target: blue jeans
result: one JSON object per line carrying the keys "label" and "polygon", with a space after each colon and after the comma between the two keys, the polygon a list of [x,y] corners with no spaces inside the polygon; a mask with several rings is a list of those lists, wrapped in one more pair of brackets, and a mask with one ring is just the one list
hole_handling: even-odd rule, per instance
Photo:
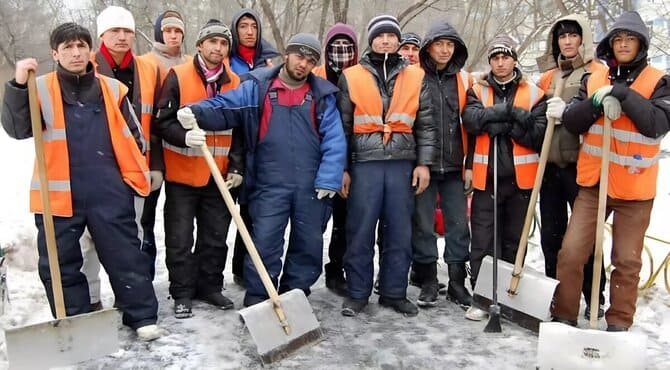
{"label": "blue jeans", "polygon": [[442,210],[445,233],[445,242],[444,259],[447,264],[468,262],[469,256],[470,234],[467,217],[467,198],[464,194],[464,185],[460,172],[450,172],[441,176],[437,174],[431,173],[431,180],[427,189],[416,197],[413,219],[412,241],[413,261],[417,263],[424,264],[436,262],[438,258],[437,239],[434,233],[434,213],[436,208],[437,194],[441,195],[440,206]]}

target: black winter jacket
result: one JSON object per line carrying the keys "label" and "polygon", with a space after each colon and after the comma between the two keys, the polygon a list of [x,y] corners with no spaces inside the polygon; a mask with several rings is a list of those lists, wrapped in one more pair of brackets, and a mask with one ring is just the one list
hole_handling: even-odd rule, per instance
{"label": "black winter jacket", "polygon": [[[181,147],[186,147],[185,140],[186,131],[177,120],[177,112],[180,107],[180,93],[179,82],[176,73],[172,70],[170,70],[163,85],[157,107],[157,110],[152,122],[152,132],[170,144]],[[244,137],[241,129],[233,129],[232,140],[231,147],[228,154],[228,173],[244,174]],[[216,82],[217,92],[222,85],[230,82],[229,72],[224,65],[224,71]],[[206,80],[200,68],[197,55],[193,59],[193,65],[201,79],[203,86],[206,86]]]}
{"label": "black winter jacket", "polygon": [[[435,162],[431,167],[431,172],[442,173],[458,171],[462,170],[467,149],[463,148],[460,113],[459,108],[458,86],[457,75],[463,67],[468,56],[467,48],[455,29],[445,21],[440,21],[433,23],[426,34],[420,52],[420,63],[426,74],[424,80],[430,94],[434,120],[438,133],[437,146],[438,150]],[[429,55],[428,50],[433,41],[445,38],[455,42],[455,50],[447,66],[442,70],[438,70],[433,60]],[[466,134],[470,143],[474,144],[474,136]]]}
{"label": "black winter jacket", "polygon": [[[498,178],[515,177],[512,149],[512,138],[518,144],[530,148],[540,153],[547,124],[546,116],[546,97],[542,98],[530,111],[514,107],[512,105],[519,83],[525,80],[520,71],[515,68],[516,76],[513,80],[503,85],[498,85],[490,72],[485,78],[475,82],[485,87],[492,86],[494,91],[494,107],[484,107],[471,88],[468,92],[467,104],[462,116],[465,127],[469,134],[476,135],[487,134],[496,129],[502,133],[498,137]],[[488,179],[493,177],[493,165],[488,165]],[[492,139],[488,158],[493,159],[493,140]]]}
{"label": "black winter jacket", "polygon": [[[649,39],[646,27],[639,15],[633,12],[629,12],[622,15],[596,49],[596,56],[608,62],[610,80],[614,86],[610,94],[621,102],[622,112],[628,116],[641,134],[651,138],[658,138],[666,134],[670,129],[670,76],[664,76],[657,84],[651,97],[647,100],[629,87],[647,65],[647,54]],[[604,113],[602,107],[594,108],[591,100],[588,96],[586,87],[590,74],[586,74],[583,78],[578,95],[574,97],[566,109],[562,118],[564,126],[570,131],[576,134],[581,134],[589,130],[590,126]],[[617,32],[623,30],[632,31],[641,38],[641,49],[633,62],[627,65],[618,65],[613,57],[613,53],[609,40]]]}
{"label": "black winter jacket", "polygon": [[[416,161],[417,165],[432,165],[436,156],[437,130],[433,121],[430,96],[424,79],[419,99],[419,108],[413,126],[413,134],[399,133],[393,133],[389,142],[384,146],[383,141],[383,133],[353,134],[353,122],[355,106],[351,100],[346,76],[343,74],[338,83],[340,91],[337,96],[337,105],[340,111],[348,146],[348,162],[352,163],[379,160],[411,160]],[[397,75],[404,68],[408,66],[407,62],[401,59],[396,53],[386,61],[387,77],[385,81],[378,71],[381,67],[373,65],[370,51],[361,58],[359,64],[368,70],[375,78],[383,102],[383,115],[385,115],[390,103]]]}

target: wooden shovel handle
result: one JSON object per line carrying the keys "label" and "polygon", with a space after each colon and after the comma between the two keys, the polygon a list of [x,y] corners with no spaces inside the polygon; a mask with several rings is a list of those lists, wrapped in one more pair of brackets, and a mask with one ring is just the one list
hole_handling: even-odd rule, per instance
{"label": "wooden shovel handle", "polygon": [[64,319],[66,315],[57,247],[55,236],[55,230],[48,189],[48,182],[44,149],[40,108],[38,99],[35,72],[30,70],[28,81],[28,90],[32,132],[34,141],[41,197],[43,209],[43,220],[52,289],[55,312],[57,319]]}
{"label": "wooden shovel handle", "polygon": [[233,199],[213,157],[206,144],[204,144],[200,147],[211,173],[229,211],[237,227],[246,248],[269,296],[278,319],[286,334],[289,335],[291,330],[287,322],[286,317],[280,302],[279,296],[256,248],[246,226],[239,213],[236,207]]}
{"label": "wooden shovel handle", "polygon": [[[528,241],[530,227],[535,211],[537,200],[541,187],[555,127],[556,118],[550,117],[548,121],[544,137],[534,184],[531,194],[522,231],[521,234],[509,288],[506,293],[511,296],[516,295],[524,263]],[[554,96],[561,96],[565,82],[565,77],[559,76],[554,92]]]}
{"label": "wooden shovel handle", "polygon": [[600,283],[603,254],[603,248],[606,213],[606,205],[608,193],[608,177],[611,137],[611,120],[605,115],[603,127],[603,142],[601,152],[601,167],[599,183],[597,218],[593,267],[593,277],[591,289],[591,298],[589,310],[590,314],[589,324],[592,329],[597,329],[599,301],[599,287]]}

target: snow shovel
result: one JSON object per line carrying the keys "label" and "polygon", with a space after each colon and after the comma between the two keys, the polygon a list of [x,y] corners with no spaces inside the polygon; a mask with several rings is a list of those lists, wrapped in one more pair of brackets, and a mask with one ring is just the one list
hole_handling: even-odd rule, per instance
{"label": "snow shovel", "polygon": [[494,171],[493,198],[494,204],[493,219],[494,223],[493,240],[493,252],[492,275],[492,301],[489,307],[489,320],[484,328],[484,332],[491,333],[501,333],[500,314],[500,307],[498,303],[498,293],[497,295],[498,284],[498,229],[498,163],[497,159],[498,155],[498,143],[499,139],[496,135],[494,138]]}
{"label": "snow shovel", "polygon": [[647,336],[641,333],[625,332],[606,332],[597,330],[597,318],[599,287],[601,275],[602,252],[606,215],[606,205],[608,189],[608,177],[611,135],[611,120],[605,116],[604,120],[601,164],[594,257],[594,273],[591,293],[590,314],[590,329],[579,329],[560,323],[541,323],[538,344],[538,368],[543,369],[572,369],[576,368],[585,369],[646,369],[646,348]]}
{"label": "snow shovel", "polygon": [[[529,232],[535,211],[536,204],[541,187],[555,126],[555,118],[549,118],[544,137],[534,184],[531,194],[519,243],[514,265],[504,261],[498,261],[498,278],[504,282],[509,282],[509,287],[506,292],[500,290],[500,296],[501,310],[503,317],[527,329],[537,332],[539,328],[539,322],[551,320],[550,307],[558,281],[542,274],[529,267],[524,266]],[[488,282],[493,269],[489,266],[490,260],[485,259],[480,270],[480,278],[483,271]],[[560,96],[564,87],[565,79],[559,76],[554,92],[554,96]]]}
{"label": "snow shovel", "polygon": [[37,369],[71,365],[110,354],[119,351],[118,329],[119,317],[116,309],[110,309],[66,317],[53,218],[49,198],[40,109],[37,94],[34,72],[30,72],[28,84],[31,120],[35,146],[41,196],[43,207],[43,216],[56,319],[48,322],[5,330],[5,335],[9,368],[14,369]]}
{"label": "snow shovel", "polygon": [[239,311],[256,345],[263,364],[269,364],[288,357],[303,347],[315,344],[323,340],[323,332],[303,291],[297,288],[279,295],[276,290],[246,227],[235,205],[234,201],[209,149],[205,143],[201,148],[211,173],[236,224],[248,252],[270,298],[265,301],[243,309]]}

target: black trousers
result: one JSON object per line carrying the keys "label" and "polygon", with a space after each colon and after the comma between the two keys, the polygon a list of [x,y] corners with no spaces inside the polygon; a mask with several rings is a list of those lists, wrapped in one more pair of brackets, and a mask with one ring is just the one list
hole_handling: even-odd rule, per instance
{"label": "black trousers", "polygon": [[[169,291],[173,298],[192,298],[199,295],[207,295],[221,290],[223,286],[223,274],[228,250],[226,240],[231,217],[215,183],[211,177],[209,183],[203,187],[195,187],[169,182],[165,184],[166,197],[164,213],[165,225],[166,265],[168,269],[170,284]],[[197,224],[197,235],[194,247],[194,220]]]}

